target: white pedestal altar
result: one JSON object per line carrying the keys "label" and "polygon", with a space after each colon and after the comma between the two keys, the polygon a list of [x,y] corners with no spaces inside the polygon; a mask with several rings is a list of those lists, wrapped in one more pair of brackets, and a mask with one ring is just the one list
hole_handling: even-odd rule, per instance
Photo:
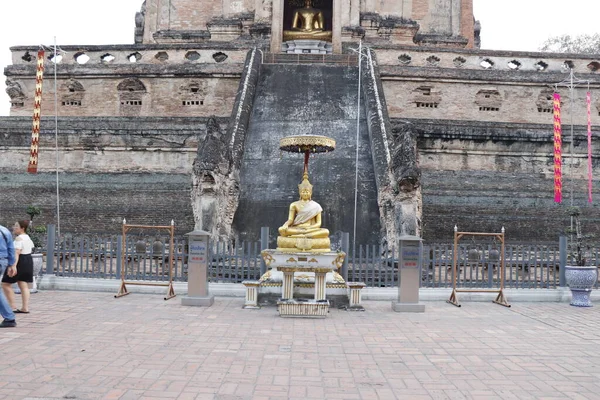
{"label": "white pedestal altar", "polygon": [[293,40],[287,41],[282,43],[282,52],[289,54],[332,54],[332,44],[328,42],[319,40],[312,40],[300,39],[298,40]]}
{"label": "white pedestal altar", "polygon": [[[281,299],[277,302],[280,316],[285,317],[303,317],[322,318],[326,317],[329,307],[329,302],[326,298],[328,275],[333,279],[333,272],[341,268],[346,254],[342,252],[313,253],[307,252],[289,252],[268,249],[260,252],[267,266],[272,268],[271,274],[282,274]],[[296,272],[306,276],[309,280],[312,275],[314,281],[314,294],[312,299],[294,299],[294,280]]]}

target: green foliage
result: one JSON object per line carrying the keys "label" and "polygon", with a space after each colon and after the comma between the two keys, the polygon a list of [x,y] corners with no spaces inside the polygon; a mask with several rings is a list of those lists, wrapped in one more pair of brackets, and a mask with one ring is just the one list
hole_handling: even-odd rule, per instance
{"label": "green foliage", "polygon": [[34,244],[35,248],[39,249],[39,248],[43,247],[43,239],[48,229],[44,226],[34,226],[33,221],[35,217],[41,215],[42,211],[40,207],[36,206],[28,206],[26,210],[27,215],[30,217],[30,224],[27,230],[27,234],[29,235],[31,239]]}
{"label": "green foliage", "polygon": [[[577,266],[586,266],[586,253],[590,250],[589,240],[593,238],[593,235],[584,235],[582,232],[580,216],[581,218],[581,209],[578,207],[567,207],[567,213],[573,220],[574,224],[574,228],[568,228],[565,232],[571,235],[571,240],[569,240],[569,256],[572,262]],[[573,240],[573,234],[575,237]]]}
{"label": "green foliage", "polygon": [[43,247],[43,240],[47,231],[47,230],[46,226],[37,226],[33,227],[28,228],[28,234],[33,242],[36,249],[39,249]]}
{"label": "green foliage", "polygon": [[585,34],[572,37],[569,35],[562,35],[548,38],[542,45],[539,50],[545,52],[567,53],[586,54],[600,54],[600,34],[596,33],[597,34]]}
{"label": "green foliage", "polygon": [[40,207],[36,206],[28,206],[26,210],[26,214],[29,215],[30,219],[30,221],[33,221],[35,216],[41,215],[42,212]]}

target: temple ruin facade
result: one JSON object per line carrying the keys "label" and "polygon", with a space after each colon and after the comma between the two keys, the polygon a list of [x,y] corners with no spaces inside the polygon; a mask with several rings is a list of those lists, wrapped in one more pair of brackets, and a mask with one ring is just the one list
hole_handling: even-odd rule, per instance
{"label": "temple ruin facade", "polygon": [[[555,85],[568,77],[569,67],[599,95],[592,99],[592,125],[600,124],[600,55],[564,54],[483,50],[479,49],[480,26],[473,14],[473,0],[313,0],[308,6],[304,0],[146,0],[135,17],[134,44],[62,46],[66,54],[47,54],[47,72],[57,68],[58,131],[62,229],[66,232],[116,232],[123,217],[135,223],[159,225],[174,218],[180,234],[198,228],[211,232],[215,238],[257,241],[261,226],[269,226],[274,235],[286,216],[285,208],[296,195],[301,173],[294,155],[280,155],[276,144],[282,136],[317,133],[334,138],[338,147],[330,157],[311,159],[315,180],[314,197],[332,199],[324,204],[324,223],[336,238],[338,233],[354,231],[355,168],[358,162],[357,206],[358,244],[394,243],[401,234],[418,234],[431,241],[448,241],[456,224],[464,231],[495,231],[504,226],[511,240],[554,241],[567,220],[560,206],[553,203],[552,95],[556,88],[564,96],[563,120],[573,122],[573,140],[565,127],[565,202],[585,204],[587,179],[586,99],[584,90],[569,91]],[[12,64],[4,70],[12,115],[0,118],[0,133],[4,136],[0,160],[0,191],[5,217],[24,214],[23,203],[42,207],[46,222],[54,218],[56,200],[54,140],[54,82],[49,73],[44,82],[39,167],[38,174],[27,174],[35,79],[37,46],[12,46]],[[600,158],[595,150],[593,157],[593,176],[600,176]],[[594,204],[583,211],[597,221],[598,207]]]}

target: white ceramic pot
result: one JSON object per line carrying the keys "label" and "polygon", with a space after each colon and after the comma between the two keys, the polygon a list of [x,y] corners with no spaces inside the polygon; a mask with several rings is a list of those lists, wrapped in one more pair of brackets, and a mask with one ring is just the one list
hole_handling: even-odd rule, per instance
{"label": "white ceramic pot", "polygon": [[573,306],[584,307],[591,307],[592,305],[590,298],[591,292],[598,279],[598,274],[597,267],[593,266],[565,266],[565,274],[566,282],[572,293],[572,299],[570,304]]}

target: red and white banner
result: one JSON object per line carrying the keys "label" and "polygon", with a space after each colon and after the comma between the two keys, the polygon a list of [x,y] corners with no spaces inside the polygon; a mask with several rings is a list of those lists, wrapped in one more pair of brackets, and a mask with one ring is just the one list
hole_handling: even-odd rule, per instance
{"label": "red and white banner", "polygon": [[30,152],[30,157],[27,172],[32,173],[37,173],[38,161],[38,153],[41,109],[43,75],[44,69],[44,57],[45,53],[43,50],[39,50],[37,54],[37,61],[36,82],[35,87],[34,108],[33,117],[32,138]]}
{"label": "red and white banner", "polygon": [[562,202],[562,131],[561,126],[560,103],[560,93],[554,93],[553,100],[554,128],[554,200],[557,204]]}
{"label": "red and white banner", "polygon": [[592,181],[593,183],[592,176],[592,141],[591,118],[591,94],[588,90],[587,95],[587,130],[588,152],[588,203],[592,203]]}

